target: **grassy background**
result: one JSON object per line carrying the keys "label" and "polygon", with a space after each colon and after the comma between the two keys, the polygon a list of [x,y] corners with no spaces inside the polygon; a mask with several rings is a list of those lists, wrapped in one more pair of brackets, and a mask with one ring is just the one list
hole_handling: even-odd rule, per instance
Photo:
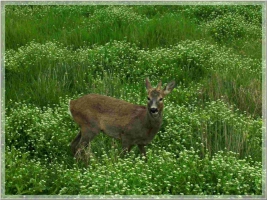
{"label": "grassy background", "polygon": [[[261,174],[262,146],[262,101],[261,93],[262,69],[261,65],[262,55],[262,7],[258,5],[174,6],[143,6],[63,5],[39,5],[33,6],[5,5],[5,85],[6,89],[5,150],[5,194],[121,194],[154,195],[169,194],[175,195],[186,194],[262,194]],[[146,101],[144,78],[148,76],[155,86],[160,79],[165,83],[173,79],[178,83],[176,88],[166,100],[162,127],[152,143],[148,147],[148,163],[139,158],[137,147],[124,159],[120,158],[122,144],[101,134],[91,143],[89,166],[72,158],[69,145],[79,129],[67,113],[68,100],[89,93],[97,93],[115,97],[131,102],[144,105]]]}

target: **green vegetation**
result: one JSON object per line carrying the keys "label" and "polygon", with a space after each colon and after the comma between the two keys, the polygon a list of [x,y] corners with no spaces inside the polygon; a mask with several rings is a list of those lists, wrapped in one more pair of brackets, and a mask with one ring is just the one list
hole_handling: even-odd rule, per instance
{"label": "green vegetation", "polygon": [[[36,6],[18,5],[5,5],[5,79],[5,195],[18,195],[107,195],[111,194],[128,195],[262,195],[262,60],[262,24],[262,5],[170,6],[143,6],[65,5],[40,5]],[[124,159],[120,157],[122,150],[120,142],[101,134],[93,140],[88,151],[90,158],[89,164],[75,160],[70,151],[70,143],[78,132],[79,128],[68,114],[68,101],[89,93],[97,93],[115,97],[134,103],[146,105],[145,77],[149,77],[154,86],[160,79],[165,83],[175,79],[177,86],[165,101],[163,125],[154,140],[147,146],[148,162],[139,157],[138,149],[134,148]]]}

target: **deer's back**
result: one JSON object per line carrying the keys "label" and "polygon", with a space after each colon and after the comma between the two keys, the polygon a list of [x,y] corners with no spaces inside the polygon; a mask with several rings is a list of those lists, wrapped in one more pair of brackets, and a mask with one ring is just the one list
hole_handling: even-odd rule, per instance
{"label": "deer's back", "polygon": [[74,119],[78,124],[82,124],[93,123],[100,127],[101,130],[104,130],[108,126],[120,126],[124,127],[131,123],[136,119],[141,119],[145,116],[146,108],[145,106],[141,106],[129,103],[125,101],[110,97],[102,95],[94,94],[90,94],[82,97],[76,100],[72,100],[70,103],[70,110]]}

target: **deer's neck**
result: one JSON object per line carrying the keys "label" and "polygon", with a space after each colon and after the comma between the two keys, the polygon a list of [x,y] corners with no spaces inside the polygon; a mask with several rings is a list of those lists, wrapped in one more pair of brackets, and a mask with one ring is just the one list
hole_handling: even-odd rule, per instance
{"label": "deer's neck", "polygon": [[146,121],[147,127],[152,129],[155,128],[160,128],[160,127],[162,123],[162,117],[163,113],[164,112],[160,111],[158,116],[157,117],[153,117],[147,108],[146,117]]}

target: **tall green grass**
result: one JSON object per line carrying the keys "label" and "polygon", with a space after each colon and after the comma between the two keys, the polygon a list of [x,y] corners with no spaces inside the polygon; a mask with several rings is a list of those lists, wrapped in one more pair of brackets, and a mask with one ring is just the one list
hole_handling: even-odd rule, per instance
{"label": "tall green grass", "polygon": [[[5,10],[5,50],[5,98],[5,194],[32,194],[107,195],[111,194],[128,195],[223,195],[262,195],[262,102],[261,31],[262,5],[170,6],[127,5],[119,6],[89,5],[38,5],[34,6],[6,5]],[[176,80],[177,86],[166,100],[162,127],[152,143],[148,147],[148,163],[139,158],[137,147],[124,158],[119,157],[122,151],[120,142],[100,134],[92,141],[88,150],[90,157],[87,164],[74,159],[70,151],[70,143],[79,130],[67,112],[69,99],[75,99],[85,94],[96,93],[111,96],[142,105],[146,105],[146,91],[143,82],[147,76],[155,86],[160,79],[165,83],[172,80]]]}
{"label": "tall green grass", "polygon": [[157,15],[152,18],[148,18],[144,14],[140,14],[131,6],[111,6],[107,7],[99,6],[32,6],[32,9],[27,6],[12,6],[8,5],[6,8],[6,48],[16,49],[21,46],[25,45],[30,41],[34,40],[41,43],[51,40],[55,40],[66,45],[76,48],[83,46],[90,46],[94,44],[98,44],[102,45],[112,40],[125,40],[138,44],[142,48],[153,48],[159,46],[164,46],[173,44],[185,39],[196,39],[203,38],[203,34],[194,22],[178,12],[174,13],[167,13],[164,15]]}
{"label": "tall green grass", "polygon": [[[110,6],[94,5],[90,6],[60,5],[51,5],[19,6],[5,5],[6,17],[6,48],[18,49],[17,48],[25,45],[30,41],[35,40],[41,43],[48,41],[55,40],[67,46],[72,46],[76,48],[83,46],[89,46],[95,44],[104,44],[112,40],[122,40],[127,39],[127,41],[139,44],[141,48],[151,48],[159,46],[171,45],[185,39],[190,39],[194,40],[202,38],[218,41],[230,48],[234,48],[238,53],[256,58],[261,58],[261,38],[253,34],[261,34],[262,13],[262,9],[260,5],[248,5],[192,6],[149,6],[145,5],[141,6]],[[244,34],[244,29],[250,29]],[[238,38],[233,39],[235,34]],[[229,20],[219,20],[225,18]],[[250,37],[248,41],[246,37]],[[224,29],[225,26],[229,28]]]}
{"label": "tall green grass", "polygon": [[[261,61],[256,59],[247,58],[237,55],[225,48],[221,48],[216,45],[212,45],[203,40],[197,41],[193,41],[185,40],[174,46],[167,48],[157,48],[150,50],[140,49],[134,43],[130,43],[123,41],[115,41],[101,45],[96,45],[91,48],[83,48],[75,50],[68,49],[58,42],[48,42],[43,44],[32,42],[25,46],[21,47],[17,50],[6,50],[6,73],[8,81],[6,84],[9,89],[6,94],[7,99],[13,99],[18,101],[22,98],[41,106],[58,103],[59,97],[72,94],[99,92],[99,93],[118,97],[116,93],[124,85],[135,83],[136,89],[143,88],[143,81],[147,75],[152,79],[168,81],[169,74],[181,85],[188,87],[195,84],[201,84],[202,89],[196,97],[200,98],[199,105],[211,100],[215,100],[222,97],[230,104],[234,104],[242,111],[244,111],[256,117],[261,115]],[[17,90],[16,82],[19,78],[21,81],[20,90]],[[119,77],[119,80],[111,77]],[[179,103],[184,102],[183,98]]]}
{"label": "tall green grass", "polygon": [[[204,108],[180,106],[170,102],[166,102],[163,126],[151,145],[148,146],[148,162],[146,163],[136,155],[137,147],[127,157],[122,159],[120,155],[122,151],[121,144],[113,139],[99,135],[92,141],[89,165],[85,166],[81,163],[75,161],[70,152],[70,143],[77,133],[78,129],[67,112],[68,101],[69,97],[60,100],[60,104],[53,109],[46,107],[41,109],[31,104],[13,102],[14,107],[6,109],[6,194],[119,194],[123,195],[132,194],[153,194],[157,195],[164,194],[231,194],[261,194],[261,121],[238,115],[235,111],[228,109],[224,103],[219,101],[210,103]],[[139,102],[143,101],[138,93],[132,93],[128,101]]]}

